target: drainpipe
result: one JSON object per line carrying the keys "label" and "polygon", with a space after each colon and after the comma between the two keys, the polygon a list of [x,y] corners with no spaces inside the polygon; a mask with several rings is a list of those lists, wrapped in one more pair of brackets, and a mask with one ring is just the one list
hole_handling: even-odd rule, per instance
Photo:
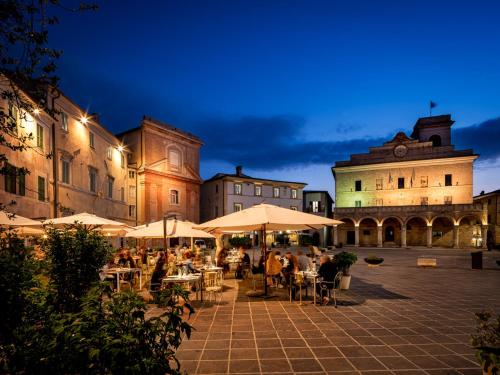
{"label": "drainpipe", "polygon": [[[54,120],[51,125],[52,149],[53,161],[52,159],[53,175],[53,207],[54,213],[53,217],[56,218],[58,217],[58,207],[59,203],[58,184],[58,163],[56,141],[56,125]],[[54,110],[55,104],[55,100],[61,96],[59,90],[53,90],[57,93],[51,97],[51,109]]]}

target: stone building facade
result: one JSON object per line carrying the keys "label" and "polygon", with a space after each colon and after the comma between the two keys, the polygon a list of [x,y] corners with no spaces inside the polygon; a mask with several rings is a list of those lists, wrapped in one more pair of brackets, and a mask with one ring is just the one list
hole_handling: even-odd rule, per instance
{"label": "stone building facade", "polygon": [[15,200],[7,209],[22,216],[37,219],[44,219],[65,216],[83,212],[88,212],[134,226],[159,220],[165,215],[174,215],[181,219],[199,222],[199,201],[201,180],[199,176],[199,152],[202,142],[196,137],[173,127],[145,117],[139,127],[116,136],[111,133],[100,123],[97,115],[90,115],[68,97],[60,92],[49,95],[48,101],[55,114],[49,115],[43,112],[20,114],[16,107],[6,100],[0,99],[0,109],[12,115],[12,121],[16,121],[19,134],[33,134],[33,139],[28,141],[29,148],[24,152],[14,151],[0,145],[0,153],[5,154],[12,168],[26,168],[30,173],[23,177],[0,176],[0,203],[5,205]]}
{"label": "stone building facade", "polygon": [[[305,190],[303,193],[303,211],[309,213],[328,218],[333,218],[333,204],[334,202],[328,191],[317,191]],[[333,245],[332,232],[330,227],[324,227],[323,229],[312,231],[311,229],[308,233],[312,233],[312,243],[316,246],[327,247]]]}
{"label": "stone building facade", "polygon": [[481,192],[481,194],[474,197],[474,202],[486,206],[487,224],[488,228],[487,235],[487,244],[488,248],[500,248],[500,189],[487,193]]}
{"label": "stone building facade", "polygon": [[266,203],[290,209],[302,211],[303,207],[303,189],[306,185],[306,183],[281,181],[252,177],[243,173],[241,166],[237,166],[234,174],[219,173],[209,179],[204,181],[201,190],[201,221],[204,222],[210,220],[238,211],[245,209],[257,204]]}
{"label": "stone building facade", "polygon": [[402,132],[381,146],[370,148],[369,153],[351,155],[350,160],[337,162],[332,169],[335,179],[336,203],[334,217],[345,222],[334,228],[334,244],[361,246],[411,246],[469,247],[486,246],[486,217],[484,206],[473,203],[473,162],[477,157],[472,150],[456,150],[451,142],[451,127],[454,122],[449,114],[418,119],[410,138]]}
{"label": "stone building facade", "polygon": [[161,219],[165,216],[174,216],[180,219],[199,223],[199,215],[200,189],[201,181],[199,168],[200,162],[199,153],[202,143],[200,139],[193,135],[148,117],[144,117],[140,126],[117,135],[130,152],[129,161],[130,175],[135,181],[130,181],[131,185],[136,184],[136,188],[130,199],[134,201],[131,205],[137,216],[137,225],[153,222]]}

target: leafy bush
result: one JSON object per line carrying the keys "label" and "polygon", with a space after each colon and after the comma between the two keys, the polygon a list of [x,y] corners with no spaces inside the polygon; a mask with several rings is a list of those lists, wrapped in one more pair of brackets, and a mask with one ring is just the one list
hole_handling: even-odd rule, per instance
{"label": "leafy bush", "polygon": [[476,349],[478,358],[482,364],[483,370],[486,373],[496,374],[500,373],[500,315],[493,317],[493,313],[482,311],[484,312],[476,313],[477,324],[476,333],[472,335],[472,344]]}
{"label": "leafy bush", "polygon": [[349,270],[352,265],[357,261],[357,255],[354,253],[343,251],[338,253],[333,257],[333,261],[343,273],[345,275],[349,275]]}
{"label": "leafy bush", "polygon": [[99,271],[112,254],[113,248],[99,232],[90,230],[81,225],[74,225],[71,230],[49,230],[46,248],[49,282],[50,287],[53,291],[54,303],[58,310],[69,312],[74,312],[78,310],[82,299],[90,289],[93,284],[99,281]]}
{"label": "leafy bush", "polygon": [[[189,338],[192,328],[186,321],[193,311],[188,299],[188,293],[179,286],[160,292],[159,298],[164,309],[158,316],[146,318],[148,307],[141,297],[133,291],[113,295],[109,284],[98,282],[98,271],[108,255],[109,246],[99,233],[90,232],[81,226],[74,232],[49,231],[49,259],[47,271],[49,282],[45,287],[36,281],[36,276],[32,270],[31,259],[25,252],[21,241],[14,239],[7,245],[0,245],[0,269],[1,297],[10,302],[0,310],[2,314],[0,342],[0,373],[109,374],[180,374],[180,365],[174,356],[184,334]],[[63,282],[67,283],[68,291],[64,291]],[[90,250],[95,258],[90,259]]]}

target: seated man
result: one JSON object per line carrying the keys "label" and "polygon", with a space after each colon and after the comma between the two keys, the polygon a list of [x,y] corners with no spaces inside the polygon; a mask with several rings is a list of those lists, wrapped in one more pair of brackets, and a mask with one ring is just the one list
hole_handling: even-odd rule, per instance
{"label": "seated man", "polygon": [[303,253],[301,250],[298,250],[297,252],[298,266],[299,271],[306,271],[311,268],[311,264],[312,262],[310,258],[304,254]]}
{"label": "seated man", "polygon": [[320,259],[320,266],[318,272],[319,277],[323,280],[317,283],[316,288],[317,293],[322,297],[322,302],[324,305],[328,304],[329,300],[326,289],[322,288],[322,282],[328,282],[327,289],[333,289],[334,287],[333,283],[338,270],[336,265],[331,259],[328,255],[322,255]]}
{"label": "seated man", "polygon": [[284,267],[282,271],[283,273],[286,284],[292,289],[291,292],[293,300],[295,297],[295,289],[293,285],[292,277],[297,271],[298,273],[298,264],[297,257],[293,256],[291,252],[287,252],[285,255],[285,259],[286,258],[288,263],[286,267]]}

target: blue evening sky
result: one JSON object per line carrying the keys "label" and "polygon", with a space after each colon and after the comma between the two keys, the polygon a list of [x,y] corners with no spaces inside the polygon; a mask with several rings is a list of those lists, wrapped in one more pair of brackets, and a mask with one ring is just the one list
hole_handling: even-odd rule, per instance
{"label": "blue evening sky", "polygon": [[248,175],[307,182],[308,188],[334,191],[334,182],[330,168],[336,160],[344,160],[351,152],[364,152],[404,129],[408,134],[418,117],[428,115],[428,104],[431,99],[437,103],[434,114],[450,113],[456,122],[454,142],[458,148],[472,148],[482,155],[475,168],[475,192],[500,188],[499,158],[500,114],[500,21],[500,2],[496,1],[256,1],[231,0],[225,1],[126,1],[102,1],[97,12],[64,15],[51,34],[51,43],[64,51],[60,64],[61,85],[66,93],[91,112],[99,113],[104,125],[116,132],[137,126],[142,116],[147,115],[199,135],[204,141],[201,166],[202,177],[207,178],[218,172],[230,172],[240,163]]}

